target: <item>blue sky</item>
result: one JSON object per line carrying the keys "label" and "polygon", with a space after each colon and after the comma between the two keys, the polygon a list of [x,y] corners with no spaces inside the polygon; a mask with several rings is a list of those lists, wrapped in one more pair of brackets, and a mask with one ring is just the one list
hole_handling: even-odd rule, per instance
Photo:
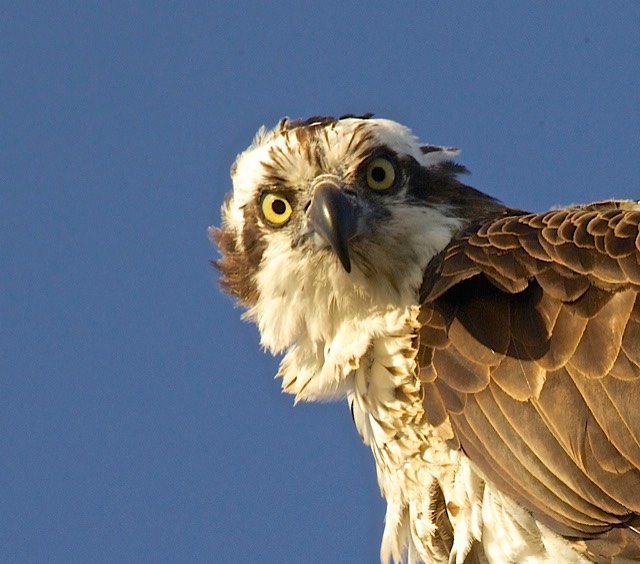
{"label": "blue sky", "polygon": [[207,262],[218,255],[207,239],[206,227],[219,222],[219,207],[230,186],[228,168],[261,124],[274,125],[280,117],[371,112],[406,123],[425,142],[462,147],[461,161],[473,172],[468,182],[516,207],[540,210],[556,205],[616,197],[640,197],[640,5],[636,2],[368,2],[277,3],[188,2],[53,2],[3,2],[0,12],[0,390],[0,562],[371,562],[377,559],[384,512],[369,451],[361,444],[344,403],[294,406],[273,378],[278,362],[259,349],[256,328],[239,320],[240,311],[216,289],[216,274]]}

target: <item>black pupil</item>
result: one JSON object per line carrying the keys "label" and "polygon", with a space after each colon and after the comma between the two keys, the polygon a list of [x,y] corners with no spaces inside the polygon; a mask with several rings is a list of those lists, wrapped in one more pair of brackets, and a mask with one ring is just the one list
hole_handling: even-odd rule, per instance
{"label": "black pupil", "polygon": [[371,175],[372,179],[376,182],[381,182],[385,179],[386,175],[386,174],[385,170],[381,167],[377,166],[371,170]]}
{"label": "black pupil", "polygon": [[286,210],[286,205],[284,201],[280,200],[274,200],[272,203],[272,209],[275,214],[280,215],[284,214]]}

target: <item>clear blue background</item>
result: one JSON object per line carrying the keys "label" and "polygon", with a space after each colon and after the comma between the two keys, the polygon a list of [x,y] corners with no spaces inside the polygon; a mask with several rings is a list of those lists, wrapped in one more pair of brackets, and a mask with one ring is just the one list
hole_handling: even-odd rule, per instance
{"label": "clear blue background", "polygon": [[102,2],[19,2],[0,4],[0,562],[372,562],[377,559],[384,512],[369,451],[361,444],[344,403],[294,406],[273,378],[278,362],[259,350],[257,332],[216,288],[216,274],[207,261],[218,255],[207,239],[206,227],[219,222],[219,207],[230,186],[228,168],[262,123],[273,126],[280,117],[371,112],[406,123],[426,142],[459,146],[473,185],[519,207],[533,209],[613,197],[640,198],[640,4],[636,2],[325,2],[298,7],[299,2]]}

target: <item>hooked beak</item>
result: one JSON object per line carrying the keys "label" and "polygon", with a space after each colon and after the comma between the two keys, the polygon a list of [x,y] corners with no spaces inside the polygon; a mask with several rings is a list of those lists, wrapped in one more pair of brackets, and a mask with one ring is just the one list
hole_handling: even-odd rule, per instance
{"label": "hooked beak", "polygon": [[349,241],[357,232],[359,212],[360,208],[355,200],[337,185],[332,182],[325,181],[320,183],[315,187],[314,194],[309,211],[309,227],[331,247],[347,273],[351,273],[351,265],[349,253]]}

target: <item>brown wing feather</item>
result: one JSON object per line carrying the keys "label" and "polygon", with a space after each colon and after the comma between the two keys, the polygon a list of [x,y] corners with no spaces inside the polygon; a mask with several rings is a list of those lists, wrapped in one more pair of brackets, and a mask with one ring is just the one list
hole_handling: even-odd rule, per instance
{"label": "brown wing feather", "polygon": [[420,350],[421,376],[425,382],[425,407],[427,416],[435,425],[448,415],[463,449],[483,474],[561,535],[585,539],[585,553],[595,559],[610,557],[615,536],[624,530],[624,543],[614,550],[619,558],[640,553],[640,534],[623,526],[639,519],[640,510],[640,213],[633,202],[607,202],[537,214],[506,216],[460,234],[429,266],[425,273],[422,295]]}

